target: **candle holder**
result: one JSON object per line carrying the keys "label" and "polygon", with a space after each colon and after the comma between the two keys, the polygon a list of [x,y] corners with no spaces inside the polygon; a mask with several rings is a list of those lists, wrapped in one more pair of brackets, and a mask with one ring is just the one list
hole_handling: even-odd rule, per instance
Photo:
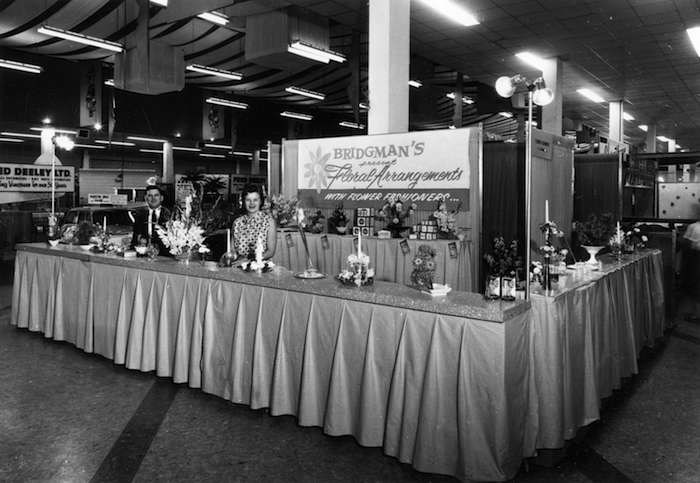
{"label": "candle holder", "polygon": [[304,216],[303,211],[300,207],[297,212],[297,220],[299,233],[305,250],[306,260],[306,268],[304,271],[295,273],[294,276],[301,279],[315,279],[324,278],[326,275],[315,268],[309,251],[307,239],[304,229]]}

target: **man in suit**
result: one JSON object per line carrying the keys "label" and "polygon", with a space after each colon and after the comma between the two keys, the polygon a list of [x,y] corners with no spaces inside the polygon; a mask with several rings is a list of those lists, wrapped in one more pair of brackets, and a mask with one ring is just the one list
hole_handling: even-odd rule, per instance
{"label": "man in suit", "polygon": [[149,241],[159,247],[159,255],[170,255],[169,251],[162,242],[156,230],[156,225],[163,226],[169,220],[171,215],[169,210],[161,205],[163,200],[163,194],[160,188],[154,185],[149,185],[146,189],[145,199],[149,207],[140,209],[135,213],[134,218],[132,241],[131,244],[132,248],[141,244],[148,244]]}

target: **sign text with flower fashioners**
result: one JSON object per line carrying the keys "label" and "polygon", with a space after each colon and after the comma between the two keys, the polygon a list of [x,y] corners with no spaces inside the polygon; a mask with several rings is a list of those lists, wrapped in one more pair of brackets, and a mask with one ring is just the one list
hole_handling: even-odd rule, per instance
{"label": "sign text with flower fashioners", "polygon": [[439,200],[461,203],[463,211],[469,209],[470,170],[469,150],[470,128],[466,129],[414,132],[396,134],[300,140],[298,147],[298,175],[299,197],[303,206],[332,207],[342,202],[346,208],[376,204],[383,200],[393,198],[418,204],[418,209],[433,209]]}
{"label": "sign text with flower fashioners", "polygon": [[[0,163],[0,192],[50,192],[52,177],[51,173],[52,169],[51,165],[22,164]],[[56,192],[74,192],[74,167],[68,166],[56,165],[55,170],[54,178]]]}

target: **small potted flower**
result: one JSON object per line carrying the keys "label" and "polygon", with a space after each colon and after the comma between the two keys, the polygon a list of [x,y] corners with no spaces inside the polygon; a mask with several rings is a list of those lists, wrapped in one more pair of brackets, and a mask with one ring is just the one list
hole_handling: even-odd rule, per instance
{"label": "small potted flower", "polygon": [[397,198],[388,198],[376,215],[376,218],[386,222],[386,229],[391,232],[393,238],[399,238],[401,233],[409,229],[409,227],[403,225],[406,218],[414,213],[417,207],[415,203],[408,204]]}
{"label": "small potted flower", "polygon": [[341,202],[335,209],[332,214],[328,219],[328,230],[330,233],[345,234],[347,230],[348,219],[345,213],[344,208]]}
{"label": "small potted flower", "polygon": [[461,205],[456,208],[456,210],[448,211],[446,202],[442,201],[438,203],[438,208],[432,213],[432,218],[436,220],[438,224],[438,239],[452,239],[456,238],[456,215]]}
{"label": "small potted flower", "polygon": [[324,229],[324,223],[325,217],[321,211],[322,210],[316,210],[314,214],[309,217],[309,223],[304,225],[304,230],[311,233],[318,234],[323,233]]}
{"label": "small potted flower", "polygon": [[517,270],[521,265],[521,260],[518,253],[518,244],[517,240],[512,240],[508,245],[502,236],[498,236],[493,239],[492,251],[483,256],[489,269],[489,273],[486,284],[485,297],[490,299],[499,298],[506,300],[514,300],[517,282]]}
{"label": "small potted flower", "polygon": [[642,234],[639,228],[635,227],[625,232],[624,245],[623,245],[625,253],[633,253],[637,249],[641,248],[645,248],[648,241],[648,237]]}

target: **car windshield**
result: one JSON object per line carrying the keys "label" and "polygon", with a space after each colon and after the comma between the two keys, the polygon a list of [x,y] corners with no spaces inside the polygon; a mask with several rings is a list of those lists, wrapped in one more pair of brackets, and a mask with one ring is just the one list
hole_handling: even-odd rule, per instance
{"label": "car windshield", "polygon": [[62,223],[66,224],[70,223],[75,224],[87,221],[97,224],[102,224],[104,217],[106,217],[108,225],[113,226],[117,225],[128,226],[133,225],[128,213],[129,210],[125,209],[99,209],[95,210],[71,209],[63,218]]}

